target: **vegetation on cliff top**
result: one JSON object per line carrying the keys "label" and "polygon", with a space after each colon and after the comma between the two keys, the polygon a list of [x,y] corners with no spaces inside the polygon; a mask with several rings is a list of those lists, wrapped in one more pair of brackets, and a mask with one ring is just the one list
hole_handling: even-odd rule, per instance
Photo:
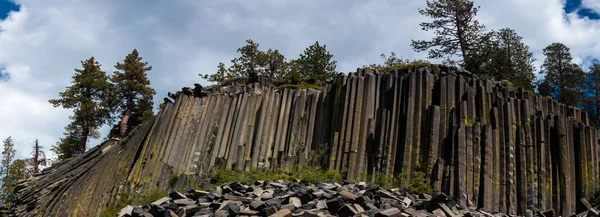
{"label": "vegetation on cliff top", "polygon": [[219,63],[216,72],[212,74],[199,74],[202,78],[219,85],[226,85],[231,79],[242,78],[251,82],[255,81],[260,77],[271,79],[276,83],[296,85],[311,84],[320,84],[336,75],[336,68],[337,62],[333,60],[333,56],[327,49],[326,45],[322,45],[318,41],[306,48],[302,54],[296,59],[289,60],[277,50],[269,49],[265,51],[259,49],[259,44],[250,39],[245,41],[248,44],[236,50],[241,55],[231,61],[231,66],[227,68],[224,63]]}

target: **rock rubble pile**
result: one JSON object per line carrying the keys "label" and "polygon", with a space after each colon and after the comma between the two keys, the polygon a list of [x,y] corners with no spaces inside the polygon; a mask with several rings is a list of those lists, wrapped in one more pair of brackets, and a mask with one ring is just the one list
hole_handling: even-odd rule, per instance
{"label": "rock rubble pile", "polygon": [[[176,191],[172,192],[167,196],[147,205],[139,206],[128,206],[122,209],[118,216],[133,217],[181,217],[202,216],[206,217],[245,216],[302,217],[347,216],[378,216],[427,217],[431,216],[444,217],[467,217],[471,216],[486,217],[500,217],[505,215],[498,213],[487,212],[483,210],[461,209],[453,199],[442,193],[438,193],[431,195],[423,193],[419,194],[414,194],[398,189],[385,190],[376,185],[363,182],[353,183],[328,183],[312,184],[302,181],[292,183],[279,180],[275,181],[254,182],[251,186],[244,183],[235,182],[221,185],[210,191],[202,191],[189,187],[185,194]],[[527,210],[527,216],[554,217],[554,210],[540,211]],[[582,200],[590,209],[578,215],[578,217],[599,216],[597,210],[591,207],[587,201]]]}

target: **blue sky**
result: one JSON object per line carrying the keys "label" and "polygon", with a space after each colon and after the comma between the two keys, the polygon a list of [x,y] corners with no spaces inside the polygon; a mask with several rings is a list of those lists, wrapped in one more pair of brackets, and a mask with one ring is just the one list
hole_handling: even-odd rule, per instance
{"label": "blue sky", "polygon": [[[294,58],[317,40],[326,45],[338,62],[338,71],[349,72],[365,64],[381,63],[380,54],[394,52],[401,57],[411,59],[426,59],[426,53],[415,53],[410,46],[411,39],[429,39],[433,33],[420,31],[419,23],[426,20],[417,11],[425,6],[424,0],[382,0],[374,1],[352,0],[251,0],[218,0],[132,1],[108,0],[104,1],[84,0],[17,0],[13,3],[6,0],[0,0],[0,72],[3,76],[0,81],[0,140],[12,135],[17,148],[17,156],[24,157],[30,152],[29,148],[37,138],[47,151],[61,137],[71,111],[52,107],[47,100],[55,98],[70,83],[74,68],[81,68],[80,61],[93,56],[102,64],[102,69],[110,74],[115,70],[113,66],[135,48],[154,69],[148,75],[157,93],[155,102],[160,102],[166,94],[197,83],[206,84],[197,74],[214,72],[219,62],[227,63],[236,56],[236,49],[244,45],[246,39],[253,39],[263,49],[276,48],[289,59]],[[490,29],[514,28],[537,58],[536,67],[543,61],[542,48],[553,42],[561,42],[570,47],[576,63],[584,64],[600,56],[600,21],[595,19],[600,9],[600,0],[504,0],[500,1],[476,0],[481,7],[478,19]],[[106,126],[101,131],[104,137],[108,130]],[[90,145],[96,145],[98,141],[92,140]]]}
{"label": "blue sky", "polygon": [[588,8],[584,5],[582,0],[567,0],[565,4],[564,9],[566,13],[570,13],[574,12],[581,18],[586,17],[590,19],[596,19],[594,20],[600,19],[600,14],[593,9],[589,8]]}
{"label": "blue sky", "polygon": [[16,4],[10,0],[0,0],[0,20],[1,20],[5,19],[10,11],[18,11],[19,8],[17,4]]}

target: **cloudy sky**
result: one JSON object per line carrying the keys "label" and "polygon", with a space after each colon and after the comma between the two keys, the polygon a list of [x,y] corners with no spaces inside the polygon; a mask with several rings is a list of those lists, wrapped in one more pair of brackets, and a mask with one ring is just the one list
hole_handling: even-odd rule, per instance
{"label": "cloudy sky", "polygon": [[[415,53],[410,47],[410,39],[430,39],[431,33],[421,31],[418,24],[425,20],[416,10],[425,6],[424,0],[379,0],[375,1],[349,0],[243,0],[119,1],[63,0],[50,1],[28,0],[0,0],[0,140],[12,135],[16,144],[18,158],[27,156],[35,139],[48,148],[60,138],[71,111],[52,107],[48,102],[69,84],[75,68],[81,68],[80,61],[95,56],[106,72],[114,72],[114,64],[136,47],[154,69],[148,75],[157,93],[155,101],[161,102],[166,93],[194,83],[207,84],[198,77],[198,73],[214,72],[219,62],[227,62],[236,56],[236,49],[244,45],[246,39],[253,39],[264,49],[271,48],[278,49],[289,58],[295,58],[306,47],[317,41],[326,44],[338,62],[338,70],[344,72],[353,71],[361,65],[381,62],[379,54],[395,52],[400,56],[411,59],[425,59],[426,53]],[[524,39],[538,59],[542,60],[541,50],[547,45],[556,41],[564,43],[571,48],[577,62],[585,65],[600,55],[600,15],[600,0],[476,0],[481,7],[478,19],[490,29],[509,27],[515,29]],[[95,146],[99,141],[93,140],[90,145]],[[108,132],[104,127],[102,137]]]}

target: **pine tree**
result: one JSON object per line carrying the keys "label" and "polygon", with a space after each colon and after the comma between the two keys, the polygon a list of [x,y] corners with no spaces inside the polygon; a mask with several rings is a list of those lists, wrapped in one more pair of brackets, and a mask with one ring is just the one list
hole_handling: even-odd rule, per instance
{"label": "pine tree", "polygon": [[286,73],[287,64],[288,64],[284,55],[277,50],[268,49],[267,52],[262,52],[259,56],[259,65],[263,68],[264,76],[276,79],[280,79],[285,77]]}
{"label": "pine tree", "polygon": [[532,53],[529,51],[529,47],[522,42],[522,37],[517,34],[513,29],[505,28],[497,31],[493,31],[488,34],[483,35],[480,39],[478,46],[474,51],[466,64],[469,70],[478,71],[487,76],[499,80],[508,80],[516,87],[522,87],[528,90],[533,90],[533,81],[535,77],[534,72],[535,68],[533,64],[535,60]]}
{"label": "pine tree", "polygon": [[536,82],[536,83],[538,94],[545,97],[552,97],[553,92],[555,92],[555,87],[551,86],[551,84],[546,80],[543,79]]}
{"label": "pine tree", "polygon": [[600,67],[600,63],[595,63],[589,67],[589,71],[586,75],[584,86],[586,97],[584,103],[584,109],[591,115],[590,119],[597,127],[600,126]]}
{"label": "pine tree", "polygon": [[286,72],[286,73],[284,77],[285,81],[290,84],[297,84],[301,83],[304,78],[297,60],[291,60],[287,63]]}
{"label": "pine tree", "polygon": [[234,77],[234,75],[226,68],[224,63],[220,62],[217,67],[218,69],[216,73],[212,74],[199,74],[200,77],[207,80],[207,81],[212,82],[219,84],[222,83],[228,79],[230,79]]}
{"label": "pine tree", "polygon": [[426,0],[427,8],[423,9],[419,9],[419,14],[434,19],[430,22],[424,22],[420,24],[422,30],[427,31],[434,30],[436,37],[430,40],[413,40],[411,44],[414,50],[420,52],[429,50],[429,58],[435,59],[447,57],[449,58],[459,53],[465,62],[467,60],[471,52],[476,46],[478,40],[483,31],[485,31],[485,26],[479,23],[475,18],[480,7],[475,7],[473,1],[469,0]]}
{"label": "pine tree", "polygon": [[154,89],[150,87],[150,81],[147,77],[147,72],[153,68],[146,62],[141,62],[142,58],[135,48],[131,54],[127,55],[123,63],[117,62],[115,67],[118,71],[114,72],[110,79],[115,86],[116,92],[115,97],[117,109],[121,116],[121,120],[118,126],[119,131],[118,134],[110,134],[114,136],[124,137],[129,130],[138,125],[149,118],[153,116],[153,103],[152,98],[156,93]]}
{"label": "pine tree", "polygon": [[414,60],[412,61],[408,59],[404,59],[397,57],[395,53],[391,52],[389,56],[382,54],[380,56],[384,61],[383,65],[381,64],[376,64],[364,65],[363,68],[375,69],[379,72],[390,73],[396,71],[394,70],[409,68],[407,67],[429,66],[433,65],[431,63],[425,60]]}
{"label": "pine tree", "polygon": [[15,156],[16,151],[14,149],[14,144],[12,140],[12,137],[8,137],[3,143],[2,159],[0,163],[0,174],[2,185],[0,185],[0,204],[5,204],[11,200],[11,196],[10,191],[11,187],[14,183],[10,176],[10,168]]}
{"label": "pine tree", "polygon": [[111,85],[108,81],[108,77],[105,72],[100,69],[101,65],[92,57],[82,62],[83,69],[75,69],[76,72],[73,78],[72,84],[65,91],[60,93],[60,98],[48,101],[56,107],[61,106],[68,109],[73,109],[74,114],[70,118],[72,122],[69,127],[80,129],[79,134],[78,153],[83,153],[86,149],[88,138],[98,138],[99,134],[98,129],[101,126],[111,120],[109,108],[105,100],[110,97]]}
{"label": "pine tree", "polygon": [[31,177],[31,171],[27,164],[26,160],[20,159],[16,159],[9,165],[7,173],[2,179],[2,188],[3,192],[2,205],[9,207],[14,203],[15,197],[14,193],[15,186],[19,180],[26,179]]}
{"label": "pine tree", "polygon": [[304,50],[304,53],[300,55],[298,59],[287,61],[284,55],[277,50],[269,49],[266,52],[259,50],[259,44],[249,39],[245,41],[248,44],[236,50],[241,56],[231,60],[232,65],[226,69],[224,63],[219,63],[217,72],[213,74],[200,74],[201,77],[211,82],[215,82],[220,84],[232,78],[244,78],[251,82],[256,82],[259,76],[273,79],[277,81],[285,81],[289,83],[296,84],[306,81],[310,82],[323,81],[336,76],[336,61],[332,59],[333,55],[328,52],[325,45],[322,46],[317,42]]}
{"label": "pine tree", "polygon": [[303,80],[313,83],[316,81],[324,81],[335,76],[337,72],[335,71],[336,67],[337,61],[333,60],[333,55],[328,52],[325,45],[321,46],[317,40],[314,44],[305,49],[303,54],[300,54],[299,58],[294,62],[298,68]]}
{"label": "pine tree", "polygon": [[9,173],[8,175],[13,183],[13,189],[17,181],[31,177],[31,170],[28,165],[27,161],[23,159],[17,159],[12,162],[12,163],[10,167]]}
{"label": "pine tree", "polygon": [[57,155],[57,160],[62,160],[71,158],[77,155],[79,151],[78,146],[80,134],[80,130],[71,124],[64,129],[67,130],[63,133],[63,137],[56,144],[52,146],[51,151]]}
{"label": "pine tree", "polygon": [[568,47],[561,43],[553,43],[542,50],[546,57],[541,68],[543,70],[539,73],[546,75],[543,80],[538,82],[544,92],[539,92],[543,95],[546,94],[560,102],[570,106],[579,106],[583,99],[582,85],[585,73],[577,64],[572,63],[572,56]]}
{"label": "pine tree", "polygon": [[240,77],[247,78],[251,82],[256,81],[259,75],[262,75],[264,71],[262,67],[260,62],[263,52],[258,49],[259,44],[250,39],[246,40],[247,45],[240,48],[239,47],[237,51],[241,56],[232,60],[231,61],[232,65],[229,69],[230,73],[236,77]]}

